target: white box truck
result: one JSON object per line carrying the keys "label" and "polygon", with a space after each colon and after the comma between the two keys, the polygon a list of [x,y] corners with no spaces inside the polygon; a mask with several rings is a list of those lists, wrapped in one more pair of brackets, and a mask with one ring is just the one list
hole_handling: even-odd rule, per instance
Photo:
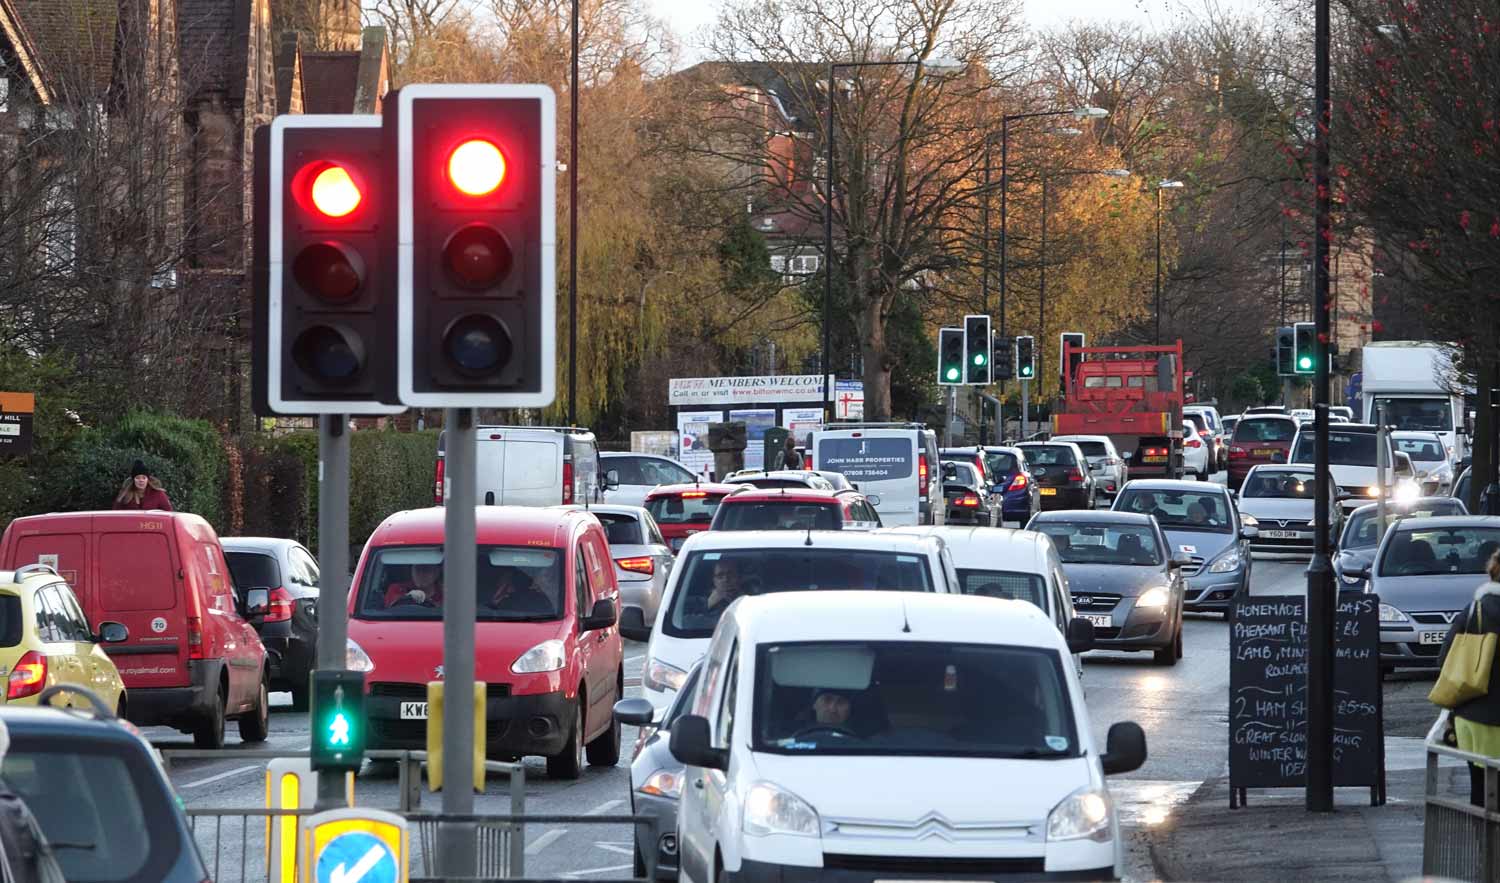
{"label": "white box truck", "polygon": [[1463,379],[1455,376],[1451,347],[1442,343],[1422,341],[1386,341],[1365,345],[1362,358],[1362,416],[1365,422],[1374,423],[1378,409],[1383,406],[1386,423],[1400,430],[1435,432],[1442,437],[1452,461],[1456,463],[1467,455]]}

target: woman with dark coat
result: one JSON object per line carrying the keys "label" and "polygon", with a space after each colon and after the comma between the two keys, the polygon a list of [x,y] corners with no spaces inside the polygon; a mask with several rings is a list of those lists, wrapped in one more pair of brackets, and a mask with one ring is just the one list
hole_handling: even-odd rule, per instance
{"label": "woman with dark coat", "polygon": [[[1490,675],[1490,688],[1487,694],[1464,703],[1453,709],[1452,714],[1458,747],[1462,751],[1500,759],[1500,653],[1496,654]],[[1466,631],[1482,634],[1500,634],[1500,554],[1495,554],[1488,560],[1487,569],[1490,580],[1475,591],[1475,603],[1467,606],[1456,618],[1441,650],[1439,666],[1445,661],[1456,636]],[[1484,807],[1484,768],[1470,765],[1471,804]],[[1477,609],[1478,616],[1471,630],[1470,623]]]}
{"label": "woman with dark coat", "polygon": [[132,466],[131,476],[122,486],[114,502],[114,510],[174,510],[161,482],[150,474],[141,460],[136,460]]}

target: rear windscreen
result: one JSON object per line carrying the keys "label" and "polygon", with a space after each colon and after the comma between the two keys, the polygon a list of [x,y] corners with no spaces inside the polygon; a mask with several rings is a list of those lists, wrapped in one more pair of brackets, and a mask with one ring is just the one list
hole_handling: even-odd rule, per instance
{"label": "rear windscreen", "polygon": [[881,438],[827,438],[819,440],[817,452],[818,468],[841,473],[852,482],[896,480],[910,477],[914,471],[913,443],[909,438],[885,437]]}
{"label": "rear windscreen", "polygon": [[1068,466],[1077,466],[1073,450],[1069,447],[1058,445],[1040,445],[1025,448],[1025,455],[1029,463],[1034,466],[1051,466],[1055,465]]}
{"label": "rear windscreen", "polygon": [[103,533],[98,538],[99,560],[98,601],[103,610],[115,612],[172,609],[176,602],[174,576],[167,537],[160,532]]}
{"label": "rear windscreen", "polygon": [[1008,571],[981,570],[958,568],[961,593],[970,595],[1026,601],[1046,611],[1044,578],[1036,574]]}
{"label": "rear windscreen", "polygon": [[634,516],[621,514],[604,513],[595,511],[595,515],[601,522],[605,530],[609,543],[613,545],[644,545],[640,523]]}
{"label": "rear windscreen", "polygon": [[835,503],[824,504],[792,501],[768,501],[748,503],[732,503],[722,508],[717,529],[728,530],[796,530],[800,529],[831,530],[839,529],[839,506]]}
{"label": "rear windscreen", "polygon": [[1108,452],[1103,442],[1095,441],[1079,441],[1074,442],[1081,450],[1087,459],[1102,459],[1108,457]]}
{"label": "rear windscreen", "polygon": [[276,561],[271,556],[259,553],[225,551],[225,555],[235,586],[242,590],[253,588],[273,588],[282,586]]}
{"label": "rear windscreen", "polygon": [[1233,436],[1233,442],[1239,444],[1259,442],[1290,442],[1296,434],[1296,422],[1286,418],[1263,419],[1247,418],[1236,425]]}
{"label": "rear windscreen", "polygon": [[19,645],[22,635],[22,610],[20,598],[14,595],[0,594],[0,647],[13,647]]}
{"label": "rear windscreen", "polygon": [[694,524],[709,524],[724,495],[704,492],[695,492],[689,491],[682,494],[670,494],[650,499],[646,503],[647,509],[659,525]]}
{"label": "rear windscreen", "polygon": [[986,468],[988,473],[993,476],[1008,474],[1016,471],[1017,465],[1015,456],[1009,453],[1001,452],[986,452]]}

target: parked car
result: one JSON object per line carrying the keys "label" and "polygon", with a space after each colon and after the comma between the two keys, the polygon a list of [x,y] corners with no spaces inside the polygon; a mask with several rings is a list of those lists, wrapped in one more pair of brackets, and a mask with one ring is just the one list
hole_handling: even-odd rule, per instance
{"label": "parked car", "polygon": [[810,470],[744,470],[724,477],[723,484],[748,485],[759,489],[794,488],[818,490],[834,490],[833,485],[820,475]]}
{"label": "parked car", "polygon": [[1225,469],[1227,469],[1227,447],[1232,439],[1234,430],[1241,418],[1240,414],[1222,417],[1223,428],[1222,432],[1225,440],[1226,448],[1226,464]]}
{"label": "parked car", "polygon": [[665,707],[681,687],[687,671],[701,657],[723,612],[736,597],[763,594],[791,595],[803,592],[869,589],[909,592],[955,592],[957,580],[952,559],[940,540],[878,532],[828,531],[716,531],[693,536],[683,548],[669,581],[660,616],[652,626],[631,615],[622,620],[621,629],[626,638],[649,641],[642,677],[642,694],[657,707]]}
{"label": "parked car", "polygon": [[1455,478],[1453,466],[1448,450],[1440,435],[1433,432],[1405,431],[1396,431],[1391,433],[1392,442],[1398,452],[1404,453],[1411,459],[1415,474],[1414,478],[1424,496],[1434,496],[1448,493],[1451,489]]}
{"label": "parked car", "polygon": [[1094,485],[1096,506],[1107,507],[1128,479],[1128,468],[1126,462],[1108,436],[1067,435],[1054,437],[1051,442],[1071,442],[1079,447],[1087,461]]}
{"label": "parked car", "polygon": [[6,785],[25,802],[39,825],[68,883],[198,883],[211,878],[184,812],[153,747],[139,733],[112,715],[106,700],[72,684],[50,687],[36,698],[42,707],[0,706],[0,720],[9,739],[0,767]]}
{"label": "parked car", "polygon": [[922,424],[874,424],[838,423],[812,433],[813,467],[841,473],[869,498],[886,525],[941,523],[945,514],[936,433]]}
{"label": "parked car", "polygon": [[[714,635],[690,713],[675,720],[669,746],[694,786],[684,788],[679,817],[680,874],[683,881],[939,878],[953,877],[1037,879],[1062,868],[1078,879],[1117,879],[1124,868],[1120,825],[1103,777],[1139,768],[1145,757],[1145,735],[1135,724],[1115,724],[1105,747],[1096,743],[1081,685],[1066,656],[1089,645],[1086,623],[1069,643],[1033,604],[987,598],[859,592],[744,598],[729,609]],[[913,820],[953,832],[955,836],[921,836]],[[889,786],[895,769],[905,772],[900,788]]]}
{"label": "parked car", "polygon": [[[1342,590],[1358,590],[1366,584],[1366,578],[1355,574],[1369,569],[1384,533],[1378,521],[1378,504],[1371,503],[1357,509],[1345,520],[1334,560],[1334,570]],[[1427,497],[1405,504],[1389,503],[1387,509],[1387,528],[1399,519],[1470,514],[1462,501],[1452,497]]]}
{"label": "parked car", "polygon": [[640,727],[630,769],[631,814],[655,820],[655,832],[640,825],[634,826],[634,877],[662,881],[678,880],[678,853],[677,836],[678,808],[685,777],[685,766],[670,754],[669,741],[672,725],[688,711],[694,698],[701,665],[694,665],[687,675],[683,688],[665,709],[659,711],[647,700],[639,698],[623,699],[616,703],[615,715],[622,723]]}
{"label": "parked car", "polygon": [[854,490],[842,491],[780,488],[776,490],[749,489],[723,498],[715,514],[709,530],[873,530],[881,526],[878,514],[864,495]]}
{"label": "parked car", "polygon": [[1042,510],[1071,509],[1091,509],[1095,499],[1094,481],[1089,471],[1086,457],[1078,446],[1070,442],[1048,442],[1024,442],[1017,446],[1025,456],[1033,477],[1038,484]]}
{"label": "parked car", "polygon": [[1229,449],[1228,487],[1238,490],[1252,466],[1264,463],[1286,463],[1299,427],[1297,422],[1288,416],[1273,414],[1253,414],[1248,410],[1244,417],[1236,424]]}
{"label": "parked car", "polygon": [[[128,629],[119,622],[103,621],[92,627],[70,587],[49,564],[28,564],[13,572],[0,570],[0,670],[8,673],[5,704],[36,704],[38,695],[56,684],[67,684],[88,689],[116,714],[123,713],[127,704],[126,688],[115,664],[104,650],[104,645],[121,643],[128,638]],[[77,694],[66,693],[65,703]]]}
{"label": "parked car", "polygon": [[[550,506],[599,502],[605,489],[597,443],[594,434],[586,429],[506,426],[478,426],[476,430],[476,498],[479,505]],[[445,470],[447,432],[439,434],[435,476],[435,504],[442,505],[449,491]]]}
{"label": "parked car", "polygon": [[751,489],[750,485],[704,482],[686,484],[661,486],[648,493],[644,505],[658,525],[674,553],[679,551],[688,538],[697,533],[708,530],[718,507],[726,496]]}
{"label": "parked car", "polygon": [[1234,596],[1249,593],[1252,564],[1249,542],[1258,536],[1257,527],[1242,518],[1233,496],[1222,486],[1196,482],[1165,480],[1131,480],[1116,500],[1113,510],[1153,516],[1165,533],[1171,555],[1186,554],[1189,560],[1180,573],[1187,581],[1185,610],[1228,612]]}
{"label": "parked car", "polygon": [[989,486],[981,476],[978,467],[968,462],[948,461],[942,467],[946,508],[945,523],[988,527],[996,524],[1000,501],[993,496]]}
{"label": "parked car", "polygon": [[606,479],[602,500],[613,504],[635,506],[643,506],[646,495],[657,486],[693,482],[696,476],[672,458],[657,455],[621,452],[600,452],[598,456]]}
{"label": "parked car", "polygon": [[619,587],[621,609],[638,608],[648,622],[655,620],[668,575],[675,560],[674,554],[666,538],[650,513],[644,507],[609,503],[587,506],[587,511],[600,521],[607,535],[610,555]]}
{"label": "parked car", "polygon": [[[487,756],[497,759],[545,756],[549,777],[576,780],[585,764],[615,766],[620,755],[620,731],[612,709],[624,691],[623,652],[617,625],[619,590],[605,530],[597,518],[581,509],[480,506],[476,512],[476,584],[479,595],[475,631],[475,677],[486,684]],[[371,536],[361,556],[349,600],[350,655],[367,673],[368,744],[373,748],[420,749],[426,745],[428,682],[443,677],[443,600],[444,512],[434,508],[396,513],[385,519]]]}
{"label": "parked car", "polygon": [[192,734],[198,748],[222,747],[226,720],[237,720],[242,741],[265,741],[269,723],[269,669],[266,652],[253,624],[268,613],[267,594],[247,591],[243,600],[236,596],[218,536],[204,519],[188,512],[61,512],[12,520],[0,541],[0,568],[15,569],[30,563],[49,563],[70,584],[90,621],[117,620],[128,629],[128,639],[105,648],[118,667],[128,694],[127,715],[137,725],[167,725]]}
{"label": "parked car", "polygon": [[1500,548],[1500,516],[1450,516],[1402,519],[1387,529],[1370,568],[1349,572],[1366,581],[1365,591],[1380,596],[1380,660],[1383,672],[1403,668],[1437,668],[1440,652],[1454,618],[1473,600],[1475,589],[1485,581],[1485,568],[1491,556]]}
{"label": "parked car", "polygon": [[310,697],[310,672],[316,667],[318,624],[317,613],[320,573],[317,561],[304,546],[291,539],[248,537],[232,537],[221,540],[236,592],[243,605],[246,592],[255,589],[266,589],[269,601],[266,613],[256,628],[267,651],[272,690],[290,691],[296,710],[307,709]]}
{"label": "parked car", "polygon": [[[1192,433],[1187,432],[1188,427],[1184,426],[1184,437],[1185,447],[1191,448],[1187,443],[1195,439],[1201,442],[1206,452],[1206,466],[1200,477],[1204,480],[1219,468],[1220,446],[1218,436],[1208,421],[1207,417],[1203,412],[1185,410],[1183,415],[1184,423],[1191,425]],[[1227,460],[1227,448],[1223,454]]]}
{"label": "parked car", "polygon": [[[1257,521],[1258,535],[1250,544],[1252,551],[1273,552],[1311,552],[1315,546],[1316,471],[1310,465],[1273,465],[1261,464],[1252,468],[1238,494],[1239,510]],[[1335,484],[1329,475],[1326,507],[1330,513],[1330,540],[1337,538],[1342,527],[1343,516]]]}
{"label": "parked car", "polygon": [[1156,664],[1171,666],[1183,657],[1183,613],[1186,590],[1181,571],[1192,559],[1184,552],[1171,553],[1165,533],[1151,516],[1109,511],[1105,512],[1056,512],[1039,514],[1027,527],[1050,538],[1066,575],[1075,612],[1093,625],[1096,649],[1153,652]]}

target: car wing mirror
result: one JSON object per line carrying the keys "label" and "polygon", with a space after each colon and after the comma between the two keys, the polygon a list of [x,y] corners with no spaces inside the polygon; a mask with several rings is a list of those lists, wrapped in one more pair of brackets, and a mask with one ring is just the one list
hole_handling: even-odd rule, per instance
{"label": "car wing mirror", "polygon": [[590,613],[581,624],[581,631],[591,631],[609,628],[615,625],[617,621],[617,611],[613,599],[606,598],[596,601]]}
{"label": "car wing mirror", "polygon": [[1172,557],[1168,565],[1173,568],[1183,568],[1192,565],[1192,558],[1188,553],[1177,551]]}
{"label": "car wing mirror", "polygon": [[129,637],[129,630],[124,624],[114,621],[99,622],[97,635],[95,639],[96,643],[116,644],[125,642]]}
{"label": "car wing mirror", "polygon": [[1133,722],[1121,722],[1112,725],[1107,734],[1105,751],[1101,758],[1101,764],[1106,775],[1126,773],[1140,768],[1147,759],[1147,746],[1145,734],[1141,727]]}
{"label": "car wing mirror", "polygon": [[1242,524],[1240,531],[1240,537],[1244,539],[1257,539],[1259,536],[1259,530],[1257,526],[1251,525],[1246,525]]}
{"label": "car wing mirror", "polygon": [[611,470],[606,472],[604,478],[604,490],[610,490],[617,489],[620,485],[620,479],[618,470]]}
{"label": "car wing mirror", "polygon": [[244,605],[246,618],[254,624],[258,624],[262,622],[269,611],[269,598],[270,590],[266,588],[251,588],[246,591]]}
{"label": "car wing mirror", "polygon": [[639,727],[651,725],[655,722],[656,708],[645,698],[623,698],[615,703],[613,709],[615,719],[621,723]]}
{"label": "car wing mirror", "polygon": [[952,464],[946,463],[942,465],[941,474],[944,481],[957,479],[957,468]]}
{"label": "car wing mirror", "polygon": [[623,637],[629,640],[641,642],[649,641],[652,627],[645,622],[643,610],[638,607],[626,607],[620,617],[620,632]]}
{"label": "car wing mirror", "polygon": [[1372,575],[1370,566],[1366,566],[1345,571],[1345,575],[1361,580],[1369,581]]}
{"label": "car wing mirror", "polygon": [[1080,617],[1075,617],[1068,623],[1067,636],[1067,642],[1070,653],[1083,653],[1094,649],[1095,643],[1095,628],[1091,621]]}
{"label": "car wing mirror", "polygon": [[671,730],[669,749],[674,758],[688,766],[727,771],[729,753],[727,749],[716,748],[711,745],[709,723],[706,718],[696,715],[686,715],[676,720]]}

